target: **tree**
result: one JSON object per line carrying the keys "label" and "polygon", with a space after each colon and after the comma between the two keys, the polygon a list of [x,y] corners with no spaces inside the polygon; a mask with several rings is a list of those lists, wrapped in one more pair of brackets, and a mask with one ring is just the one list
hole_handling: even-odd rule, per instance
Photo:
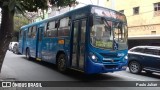
{"label": "tree", "polygon": [[11,40],[13,36],[14,22],[14,16],[15,12],[17,12],[23,14],[27,11],[31,12],[35,12],[39,10],[37,9],[41,9],[44,10],[48,8],[48,4],[50,3],[50,4],[58,7],[63,6],[71,5],[77,1],[75,0],[0,0],[0,7],[2,10],[2,17],[0,33],[0,43],[1,41],[0,46],[0,71],[1,73],[1,68],[3,63],[6,52],[8,48],[9,43]]}
{"label": "tree", "polygon": [[18,41],[19,35],[19,31],[21,27],[29,23],[29,20],[27,18],[20,14],[15,14],[14,17],[14,29],[13,34],[12,41]]}

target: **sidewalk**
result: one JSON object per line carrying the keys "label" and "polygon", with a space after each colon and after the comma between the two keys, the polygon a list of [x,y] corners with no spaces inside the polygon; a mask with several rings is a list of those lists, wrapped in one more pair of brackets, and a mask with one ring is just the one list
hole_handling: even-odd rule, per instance
{"label": "sidewalk", "polygon": [[[2,66],[2,70],[0,74],[0,81],[4,82],[3,81],[15,81],[16,80],[16,77],[13,71],[5,65]],[[17,88],[2,88],[2,87],[0,87],[0,90],[18,90]],[[1,84],[3,84],[1,83]],[[20,89],[19,90],[20,90]]]}

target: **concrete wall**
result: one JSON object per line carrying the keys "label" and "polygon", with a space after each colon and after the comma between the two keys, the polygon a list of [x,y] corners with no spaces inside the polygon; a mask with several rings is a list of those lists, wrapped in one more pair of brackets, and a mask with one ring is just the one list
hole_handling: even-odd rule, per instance
{"label": "concrete wall", "polygon": [[[124,10],[124,14],[125,14],[127,18],[129,31],[128,32],[129,37],[132,36],[150,35],[160,35],[160,11],[155,14],[154,9],[154,3],[160,2],[160,0],[106,0],[106,7],[114,9],[118,11],[120,10]],[[139,14],[137,15],[133,15],[133,8],[135,7],[139,7]]]}

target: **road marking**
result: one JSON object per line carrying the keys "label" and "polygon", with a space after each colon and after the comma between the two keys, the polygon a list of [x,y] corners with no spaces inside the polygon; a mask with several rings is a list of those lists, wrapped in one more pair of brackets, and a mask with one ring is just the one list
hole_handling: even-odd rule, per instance
{"label": "road marking", "polygon": [[130,76],[126,76],[114,73],[113,74],[123,77],[133,79],[139,81],[146,81],[146,80],[135,78]]}

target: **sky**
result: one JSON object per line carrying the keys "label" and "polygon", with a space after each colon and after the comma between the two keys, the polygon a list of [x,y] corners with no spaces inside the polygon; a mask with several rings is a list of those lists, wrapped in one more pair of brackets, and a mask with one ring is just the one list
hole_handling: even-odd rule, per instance
{"label": "sky", "polygon": [[84,5],[92,4],[102,6],[104,6],[104,1],[106,0],[77,0],[79,3],[80,4],[76,7],[86,6]]}

